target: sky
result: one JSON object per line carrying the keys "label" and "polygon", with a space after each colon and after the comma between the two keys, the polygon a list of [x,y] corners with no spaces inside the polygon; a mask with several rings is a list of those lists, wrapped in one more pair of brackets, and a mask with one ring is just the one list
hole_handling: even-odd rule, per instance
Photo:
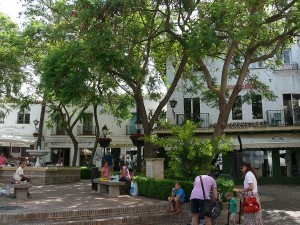
{"label": "sky", "polygon": [[21,3],[17,0],[0,0],[0,11],[6,14],[14,20],[12,21],[19,22],[18,15],[19,11],[21,11]]}

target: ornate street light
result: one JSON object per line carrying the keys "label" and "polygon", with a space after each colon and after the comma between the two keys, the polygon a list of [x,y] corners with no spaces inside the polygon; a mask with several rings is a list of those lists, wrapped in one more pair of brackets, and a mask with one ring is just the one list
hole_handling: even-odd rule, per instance
{"label": "ornate street light", "polygon": [[108,129],[106,125],[104,125],[102,129],[102,133],[104,136],[105,139],[106,137],[106,136],[108,133]]}
{"label": "ornate street light", "polygon": [[38,127],[37,127],[39,123],[39,122],[36,118],[33,122],[35,126],[36,131],[38,131]]}
{"label": "ornate street light", "polygon": [[172,100],[169,101],[169,102],[172,109],[173,115],[175,120],[175,113],[174,108],[176,107],[177,103],[178,102],[174,99]]}

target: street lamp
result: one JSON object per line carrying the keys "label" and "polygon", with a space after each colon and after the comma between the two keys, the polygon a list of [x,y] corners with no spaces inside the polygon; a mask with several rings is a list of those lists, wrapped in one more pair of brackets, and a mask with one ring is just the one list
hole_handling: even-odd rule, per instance
{"label": "street lamp", "polygon": [[38,131],[38,127],[37,127],[39,123],[39,122],[36,118],[33,122],[35,126],[36,131]]}
{"label": "street lamp", "polygon": [[[106,137],[106,136],[108,133],[108,129],[106,125],[104,125],[102,129],[102,133],[104,137],[105,139]],[[105,156],[105,153],[106,147],[103,147],[104,151],[103,155]]]}
{"label": "street lamp", "polygon": [[[137,171],[140,172],[141,170],[141,144],[138,144],[137,147]],[[136,119],[135,125],[134,123],[137,133],[137,134],[141,134],[141,130],[143,126],[141,119],[140,120],[139,116],[137,116],[137,121]]]}
{"label": "street lamp", "polygon": [[169,102],[172,109],[173,115],[175,120],[175,113],[174,108],[176,107],[177,103],[178,102],[174,99],[172,100],[169,101]]}
{"label": "street lamp", "polygon": [[104,136],[105,139],[106,137],[106,136],[108,133],[108,129],[106,125],[104,125],[102,129],[102,133]]}

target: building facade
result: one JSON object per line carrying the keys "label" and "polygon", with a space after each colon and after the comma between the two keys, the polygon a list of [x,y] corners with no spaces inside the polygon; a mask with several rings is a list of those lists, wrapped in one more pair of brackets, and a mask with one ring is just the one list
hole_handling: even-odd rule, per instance
{"label": "building facade", "polygon": [[[0,152],[4,152],[5,156],[13,160],[18,161],[29,157],[30,161],[35,161],[34,157],[30,157],[26,151],[29,149],[36,149],[37,135],[39,124],[41,108],[41,104],[34,104],[30,106],[30,110],[26,111],[21,111],[18,109],[13,109],[9,103],[0,106]],[[100,131],[105,125],[108,129],[107,137],[113,139],[108,147],[104,149],[98,145],[93,162],[94,165],[102,161],[103,154],[111,155],[114,160],[123,159],[130,162],[136,160],[136,147],[132,143],[129,135],[137,133],[134,123],[136,122],[136,109],[131,110],[132,117],[119,125],[113,116],[101,113],[102,108],[98,106],[98,118],[100,125]],[[45,125],[49,119],[49,115],[46,108],[45,122],[42,133],[42,141],[40,149],[45,150],[50,150],[50,153],[40,160],[45,164],[55,165],[61,159],[64,166],[71,166],[74,153],[74,149],[72,141],[63,128],[55,124],[49,128]],[[78,122],[74,128],[73,132],[79,144],[79,152],[77,156],[77,166],[86,166],[91,154],[95,141],[95,125],[92,108],[88,108],[85,112],[84,120]],[[150,113],[152,109],[157,108],[157,103],[149,100],[145,99],[146,110]],[[100,137],[104,137],[102,132]]]}
{"label": "building facade", "polygon": [[[228,136],[232,138],[234,142],[233,151],[223,156],[219,162],[223,173],[235,177],[240,177],[239,163],[243,160],[251,163],[256,170],[259,176],[271,180],[276,181],[287,178],[292,178],[292,182],[300,180],[300,73],[299,67],[300,61],[300,46],[298,41],[282,53],[283,65],[270,68],[266,68],[263,63],[257,63],[250,66],[250,73],[259,77],[274,93],[277,97],[276,101],[268,101],[258,94],[252,98],[250,103],[242,103],[242,98],[252,87],[250,83],[245,82],[241,91],[231,111],[229,118],[228,125],[224,132]],[[178,87],[171,97],[170,102],[167,107],[168,117],[174,124],[181,125],[185,120],[189,119],[198,123],[198,127],[197,131],[201,138],[210,138],[218,118],[219,112],[217,108],[212,108],[202,101],[200,93],[196,94],[192,94],[186,93],[182,87],[189,85],[185,81],[181,80],[178,85]],[[221,73],[221,68],[222,62],[218,60],[212,60],[210,69],[214,71],[214,75],[218,77],[217,73]],[[170,82],[174,77],[172,65],[168,63],[167,70],[167,74]],[[227,89],[233,89],[235,84],[235,80],[229,80],[227,84]],[[160,130],[156,133],[164,133],[169,131]]]}

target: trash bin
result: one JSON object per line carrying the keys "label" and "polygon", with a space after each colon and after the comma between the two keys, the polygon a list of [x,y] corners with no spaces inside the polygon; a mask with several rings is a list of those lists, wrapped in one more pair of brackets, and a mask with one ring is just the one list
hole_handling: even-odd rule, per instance
{"label": "trash bin", "polygon": [[97,190],[97,184],[93,182],[93,179],[99,178],[100,176],[99,168],[97,167],[92,167],[91,170],[91,174],[92,190],[98,191]]}

